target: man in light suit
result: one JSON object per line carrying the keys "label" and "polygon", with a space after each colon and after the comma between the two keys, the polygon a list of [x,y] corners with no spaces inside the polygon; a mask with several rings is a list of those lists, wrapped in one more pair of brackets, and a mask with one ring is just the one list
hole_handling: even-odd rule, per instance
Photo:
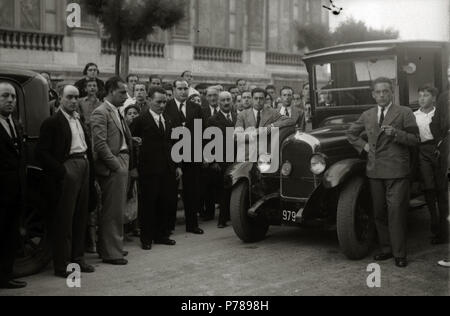
{"label": "man in light suit", "polygon": [[104,103],[93,112],[91,118],[91,123],[94,147],[95,170],[102,192],[102,208],[99,218],[99,253],[104,263],[116,265],[125,265],[129,262],[123,258],[127,255],[123,250],[123,212],[125,208],[129,171],[132,166],[133,160],[131,156],[132,152],[132,139],[130,131],[119,110],[127,98],[127,91],[125,82],[120,77],[113,77],[107,81],[105,86],[107,93]]}
{"label": "man in light suit", "polygon": [[281,96],[282,106],[279,107],[278,110],[281,114],[287,117],[291,120],[291,124],[294,125],[304,132],[305,128],[305,115],[304,111],[297,107],[293,105],[294,96],[294,92],[292,88],[288,87],[283,87],[280,93]]}
{"label": "man in light suit", "polygon": [[267,92],[263,89],[256,88],[252,92],[253,103],[253,107],[242,112],[238,116],[236,125],[235,134],[242,133],[249,129],[257,129],[261,127],[276,127],[280,128],[292,125],[292,121],[287,117],[283,115],[278,111],[274,109],[265,107]]}
{"label": "man in light suit", "polygon": [[[368,156],[367,169],[367,175],[370,181],[376,225],[382,250],[381,254],[375,256],[375,261],[383,261],[395,258],[396,267],[404,268],[408,266],[406,245],[407,213],[409,207],[410,193],[410,147],[417,146],[419,142],[419,130],[413,113],[411,109],[393,104],[394,96],[394,88],[391,80],[387,78],[378,78],[373,83],[373,97],[379,105],[363,113],[359,120],[353,124],[347,132],[348,140],[360,154],[366,152]],[[362,138],[363,131],[367,133],[368,141]]]}

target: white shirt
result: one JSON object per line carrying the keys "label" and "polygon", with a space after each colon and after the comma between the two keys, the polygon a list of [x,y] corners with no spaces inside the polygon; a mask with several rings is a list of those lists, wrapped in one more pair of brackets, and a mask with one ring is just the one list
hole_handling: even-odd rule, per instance
{"label": "white shirt", "polygon": [[160,127],[159,124],[161,118],[161,121],[163,125],[164,129],[166,129],[165,119],[164,119],[163,115],[159,115],[150,109],[149,111],[150,113],[154,119],[157,126]]}
{"label": "white shirt", "polygon": [[131,105],[134,105],[136,102],[136,98],[129,97],[126,101],[125,101],[123,106],[119,108],[121,114],[124,115],[124,113],[127,107]]}
{"label": "white shirt", "polygon": [[[187,105],[186,101],[182,104],[184,104],[182,111],[185,117],[186,117],[186,105],[187,107],[186,103]],[[180,111],[180,107],[182,103],[175,98],[176,99],[174,99],[177,105],[179,111]]]}
{"label": "white shirt", "polygon": [[436,108],[434,108],[431,112],[427,114],[419,109],[419,110],[414,113],[416,117],[416,121],[419,128],[421,140],[421,142],[425,142],[429,141],[434,140],[434,137],[431,131],[430,125],[434,117],[436,112]]}
{"label": "white shirt", "polygon": [[280,114],[283,115],[291,117],[292,115],[292,108],[290,107],[286,107],[282,106],[280,110]]}
{"label": "white shirt", "polygon": [[[106,104],[112,109],[119,123],[120,128],[119,128],[123,136],[123,141],[120,151],[124,151],[128,150],[128,146],[126,142],[126,137],[125,132],[123,129],[122,123],[120,117],[118,108],[116,107],[106,100],[105,99]],[[123,122],[124,124],[126,123],[124,122]]]}
{"label": "white shirt", "polygon": [[17,134],[11,115],[10,116],[6,118],[1,115],[0,116],[0,122],[3,127],[7,133],[12,139],[13,137],[13,136],[9,128],[8,124],[6,120],[9,119],[11,123],[15,133],[16,136]]}
{"label": "white shirt", "polygon": [[70,155],[77,154],[85,153],[87,150],[87,146],[85,138],[85,135],[79,120],[80,118],[79,114],[75,111],[72,116],[67,113],[61,108],[61,112],[67,120],[69,124],[72,136],[72,140],[71,144]]}
{"label": "white shirt", "polygon": [[[390,104],[389,105],[385,107],[384,112],[384,117],[386,120],[386,117],[389,111],[392,106],[392,103]],[[378,106],[378,121],[380,124],[381,115],[383,108],[380,106]]]}
{"label": "white shirt", "polygon": [[[258,111],[259,110],[257,110],[253,108],[253,111],[254,115],[256,121],[258,117]],[[259,112],[261,113],[260,115],[262,115],[262,111],[262,108]]]}

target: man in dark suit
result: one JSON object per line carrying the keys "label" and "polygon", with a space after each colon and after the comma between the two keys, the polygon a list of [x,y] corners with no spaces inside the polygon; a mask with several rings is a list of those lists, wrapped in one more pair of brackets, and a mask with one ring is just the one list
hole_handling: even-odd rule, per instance
{"label": "man in dark suit", "polygon": [[[214,179],[215,171],[211,169],[210,165],[206,165],[202,170],[201,180],[202,192],[202,198],[200,214],[203,218],[203,220],[208,221],[214,220],[215,216],[215,209],[216,195],[214,183]],[[208,105],[202,108],[203,116],[203,125],[206,127],[209,119],[215,115],[219,113],[220,109],[218,104],[219,92],[216,87],[209,87],[207,91],[206,97]]]}
{"label": "man in dark suit", "polygon": [[[347,133],[349,141],[359,153],[367,153],[368,157],[367,168],[367,175],[370,181],[376,224],[382,253],[374,257],[376,261],[382,261],[394,258],[397,266],[403,268],[408,266],[407,256],[406,237],[406,220],[410,197],[410,147],[417,146],[419,142],[419,130],[413,113],[411,109],[393,104],[394,96],[394,88],[391,80],[387,78],[379,78],[374,81],[372,94],[378,106],[363,113],[359,120],[351,126]],[[368,142],[362,136],[363,131],[367,133]]]}
{"label": "man in dark suit", "polygon": [[293,105],[294,90],[289,87],[283,87],[280,93],[281,97],[282,105],[278,109],[281,115],[287,116],[290,120],[292,125],[294,125],[301,130],[305,131],[306,124],[304,111],[297,107]]}
{"label": "man in dark suit", "polygon": [[214,177],[218,191],[220,206],[220,212],[218,226],[220,228],[225,228],[230,218],[230,206],[231,190],[224,188],[224,177],[226,170],[233,164],[226,161],[226,142],[227,128],[232,128],[233,130],[237,120],[237,115],[232,112],[233,100],[231,93],[227,92],[222,92],[219,96],[219,101],[220,111],[209,119],[207,126],[210,127],[216,127],[220,129],[224,139],[222,151],[223,155],[221,161],[216,161],[211,164],[210,169],[217,175]]}
{"label": "man in dark suit", "polygon": [[138,170],[139,174],[139,222],[141,226],[141,241],[143,250],[151,250],[152,243],[172,246],[177,243],[173,240],[169,239],[169,214],[173,214],[177,207],[177,179],[181,177],[181,169],[176,166],[171,157],[172,140],[171,139],[171,123],[163,113],[165,109],[167,100],[166,93],[162,87],[150,89],[149,95],[150,99],[150,108],[141,114],[133,123],[131,127],[132,135],[141,139],[142,143],[140,151]]}
{"label": "man in dark suit", "polygon": [[13,86],[6,82],[0,82],[0,192],[0,289],[16,289],[26,287],[26,282],[12,280],[13,266],[19,238],[19,229],[21,212],[24,198],[24,193],[25,165],[22,144],[22,132],[18,122],[11,117],[16,108],[16,92]]}
{"label": "man in dark suit", "polygon": [[92,154],[89,135],[81,120],[78,112],[79,92],[76,87],[68,85],[63,90],[60,111],[45,121],[41,126],[40,139],[36,149],[36,156],[44,170],[47,181],[48,198],[51,202],[52,215],[51,226],[51,237],[53,244],[53,253],[55,276],[68,278],[67,266],[71,263],[79,264],[82,273],[91,273],[96,270],[86,263],[84,258],[86,233],[88,220],[89,197]]}
{"label": "man in dark suit", "polygon": [[[202,163],[194,162],[194,139],[192,139],[192,154],[190,162],[182,162],[183,199],[185,211],[186,223],[186,231],[195,234],[204,234],[203,230],[199,228],[198,221],[198,213],[201,208],[201,200],[200,179]],[[189,83],[184,79],[177,79],[174,83],[174,99],[168,103],[165,111],[165,115],[172,123],[172,128],[186,128],[190,131],[192,138],[194,135],[194,125],[195,121],[202,121],[203,117],[201,107],[193,103],[187,104],[186,101],[188,97],[189,89]],[[175,229],[176,214],[171,214],[170,219],[170,229]]]}

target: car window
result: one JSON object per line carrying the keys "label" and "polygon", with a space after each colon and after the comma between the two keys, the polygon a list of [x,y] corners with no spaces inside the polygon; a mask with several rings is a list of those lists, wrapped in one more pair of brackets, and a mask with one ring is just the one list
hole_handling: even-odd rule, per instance
{"label": "car window", "polygon": [[378,77],[386,77],[396,82],[397,78],[396,58],[392,57],[378,57],[380,58],[361,59],[349,61],[338,61],[315,66],[316,82],[315,96],[317,101],[316,103],[318,107],[332,107],[362,105],[372,104],[376,101],[372,98],[371,87],[371,82]]}

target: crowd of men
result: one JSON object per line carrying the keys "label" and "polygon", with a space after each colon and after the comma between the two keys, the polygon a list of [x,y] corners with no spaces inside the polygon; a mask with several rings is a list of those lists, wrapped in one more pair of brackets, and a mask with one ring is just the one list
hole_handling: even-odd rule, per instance
{"label": "crowd of men", "polygon": [[[149,251],[155,245],[175,246],[177,242],[170,238],[176,228],[178,191],[181,186],[187,233],[204,234],[199,224],[199,216],[206,221],[215,219],[217,202],[220,207],[218,227],[225,228],[230,218],[230,191],[224,187],[223,175],[230,164],[227,160],[198,163],[193,159],[178,164],[173,161],[171,151],[174,141],[171,136],[174,128],[187,128],[194,134],[195,120],[201,120],[204,127],[217,127],[223,131],[232,126],[237,134],[253,128],[294,126],[305,131],[309,113],[309,87],[306,83],[298,94],[290,87],[283,87],[278,95],[274,86],[264,88],[252,87],[242,78],[226,91],[222,86],[193,87],[193,73],[187,70],[169,86],[158,76],[151,76],[147,82],[132,73],[125,80],[114,76],[104,83],[98,78],[99,72],[97,65],[89,63],[84,70],[85,77],[73,85],[64,85],[58,93],[51,88],[49,93],[53,115],[42,124],[36,156],[45,173],[44,193],[51,210],[50,234],[53,246],[54,270],[56,276],[68,278],[67,265],[77,263],[83,273],[92,273],[96,270],[85,261],[87,230],[90,212],[97,211],[97,251],[105,264],[127,265],[127,253],[124,249],[124,210],[130,199],[130,187],[137,182],[137,220],[142,250]],[[367,173],[374,198],[374,211],[382,252],[375,260],[385,260],[395,257],[397,266],[407,267],[406,240],[406,212],[409,200],[409,148],[420,145],[421,169],[425,178],[431,179],[427,184],[427,199],[433,222],[433,244],[448,242],[448,195],[444,188],[445,174],[439,149],[448,132],[448,125],[433,118],[441,117],[436,111],[437,91],[432,87],[421,87],[421,109],[414,115],[411,110],[393,104],[393,88],[391,80],[382,78],[374,81],[373,96],[379,106],[363,114],[348,132],[349,140],[361,154],[366,152],[368,157]],[[21,158],[21,132],[19,123],[10,119],[16,104],[16,93],[10,84],[0,82],[1,163],[9,163],[12,171],[17,170]],[[27,285],[22,282],[12,280],[12,266],[14,258],[14,229],[15,225],[1,228],[1,232],[11,238],[2,238],[0,288],[19,288]],[[21,193],[17,186],[8,185],[8,199],[1,195],[1,202],[7,206],[2,214],[1,223],[13,223],[19,221],[15,215]],[[4,179],[8,178],[8,183],[15,183],[21,179],[14,171],[7,173],[1,168],[2,190]],[[360,136],[365,130],[368,141]],[[51,75],[43,73],[50,80]],[[102,194],[97,194],[96,186]]]}

